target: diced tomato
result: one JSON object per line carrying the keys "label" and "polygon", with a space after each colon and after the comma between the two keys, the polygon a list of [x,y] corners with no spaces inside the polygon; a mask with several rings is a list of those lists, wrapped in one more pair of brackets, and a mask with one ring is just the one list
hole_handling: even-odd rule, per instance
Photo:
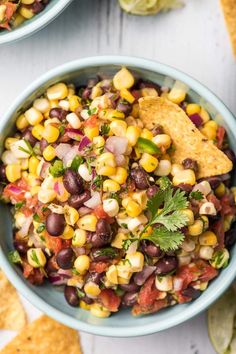
{"label": "diced tomato", "polygon": [[155,301],[156,301],[160,294],[160,292],[155,286],[155,277],[154,275],[150,277],[149,277],[147,281],[144,284],[139,293],[138,298],[138,302],[141,307],[144,306],[146,306],[153,305]]}
{"label": "diced tomato", "polygon": [[224,127],[220,126],[219,126],[217,130],[216,138],[217,142],[217,146],[220,150],[222,148],[225,135],[226,132]]}
{"label": "diced tomato", "polygon": [[16,185],[18,184],[10,183],[4,188],[2,195],[4,195],[2,196],[8,199],[9,198],[13,204],[24,201],[25,197],[25,190],[24,190]]}
{"label": "diced tomato", "polygon": [[207,198],[209,202],[213,203],[217,212],[221,210],[222,208],[220,200],[213,194],[209,194]]}
{"label": "diced tomato", "polygon": [[109,216],[104,210],[102,205],[103,204],[99,205],[94,209],[94,213],[97,218],[101,218],[104,219],[109,218]]}
{"label": "diced tomato", "polygon": [[94,271],[98,273],[102,273],[106,270],[109,265],[109,264],[105,262],[100,261],[98,262],[92,262],[90,265],[90,271]]}
{"label": "diced tomato", "polygon": [[227,195],[224,195],[220,200],[222,206],[221,213],[222,216],[229,215],[235,215],[236,213],[236,208],[233,195],[231,194]]}
{"label": "diced tomato", "polygon": [[84,123],[83,122],[84,126],[92,128],[97,126],[97,115],[91,115],[89,119],[87,119]]}
{"label": "diced tomato", "polygon": [[176,275],[177,277],[183,280],[183,282],[182,289],[183,289],[187,288],[189,284],[193,281],[197,279],[200,274],[200,273],[196,265],[193,264],[189,265],[185,265],[179,268]]}
{"label": "diced tomato", "polygon": [[71,240],[64,240],[59,237],[55,237],[51,236],[47,233],[45,233],[46,241],[47,239],[48,248],[55,254],[57,254],[61,249],[69,247],[71,244]]}
{"label": "diced tomato", "polygon": [[135,101],[139,101],[138,100],[142,95],[140,90],[132,90],[131,92],[134,97],[135,97]]}
{"label": "diced tomato", "polygon": [[0,28],[4,28],[10,30],[9,22],[15,12],[17,8],[17,4],[13,4],[12,2],[7,2],[3,4],[6,6],[6,10],[5,15],[6,21],[5,21],[1,23],[0,24]]}
{"label": "diced tomato", "polygon": [[23,266],[23,276],[26,278],[28,278],[33,271],[34,268],[29,264],[27,263],[29,262],[23,261],[22,268]]}
{"label": "diced tomato", "polygon": [[220,249],[224,248],[225,235],[224,226],[223,218],[222,218],[218,220],[212,225],[212,231],[216,234],[217,238],[218,244],[217,248]]}
{"label": "diced tomato", "polygon": [[201,273],[199,277],[197,278],[202,282],[207,282],[211,280],[217,276],[218,275],[218,271],[205,261],[200,259],[196,261],[196,265],[200,272]]}
{"label": "diced tomato", "polygon": [[39,268],[34,268],[32,273],[31,273],[27,279],[31,284],[37,285],[41,285],[43,282],[45,275],[41,269]]}
{"label": "diced tomato", "polygon": [[154,303],[150,305],[144,306],[139,305],[141,304],[135,304],[132,309],[132,313],[134,316],[138,316],[138,315],[154,313],[167,306],[167,300],[165,299],[161,299],[163,300],[158,300],[154,301]]}
{"label": "diced tomato", "polygon": [[109,311],[113,312],[117,312],[121,302],[121,298],[117,295],[115,293],[112,289],[103,289],[99,295],[98,298],[101,302],[103,306],[107,308]]}
{"label": "diced tomato", "polygon": [[183,291],[178,291],[174,294],[176,294],[178,299],[178,303],[181,304],[188,302],[192,300],[191,298],[183,295],[182,292]]}

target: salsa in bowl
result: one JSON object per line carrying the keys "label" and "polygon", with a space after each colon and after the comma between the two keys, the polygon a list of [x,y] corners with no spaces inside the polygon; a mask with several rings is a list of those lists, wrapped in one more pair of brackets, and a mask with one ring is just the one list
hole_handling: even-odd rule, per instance
{"label": "salsa in bowl", "polygon": [[[220,269],[231,265],[230,249],[234,242],[233,224],[235,217],[235,190],[231,181],[234,155],[229,146],[226,131],[222,125],[213,121],[207,109],[197,99],[193,100],[187,84],[177,79],[160,81],[140,75],[135,68],[124,62],[127,66],[113,67],[112,73],[106,67],[96,68],[86,81],[77,73],[71,81],[68,77],[55,83],[47,83],[16,117],[16,132],[5,140],[5,148],[2,154],[1,174],[3,183],[2,198],[13,206],[14,234],[12,242],[15,248],[8,256],[23,273],[29,287],[44,297],[51,292],[60,298],[59,305],[62,313],[69,311],[80,318],[76,327],[91,331],[91,323],[98,324],[93,332],[99,334],[100,325],[109,326],[113,321],[122,325],[124,315],[141,331],[140,323],[148,323],[155,327],[155,320],[179,307],[187,309],[204,300],[204,296],[223,275]],[[156,315],[145,317],[141,316],[152,313]],[[131,319],[130,310],[135,317]]]}

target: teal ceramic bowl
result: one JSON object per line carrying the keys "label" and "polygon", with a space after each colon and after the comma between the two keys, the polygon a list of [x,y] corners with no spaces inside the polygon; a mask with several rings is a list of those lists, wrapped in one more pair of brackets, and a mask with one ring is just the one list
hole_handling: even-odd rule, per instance
{"label": "teal ceramic bowl", "polygon": [[[189,319],[203,311],[211,304],[224,292],[234,279],[236,266],[236,247],[232,249],[230,263],[210,285],[208,289],[197,299],[190,303],[175,306],[161,311],[155,314],[143,317],[133,318],[129,310],[123,310],[105,319],[93,317],[88,311],[73,308],[67,305],[62,292],[48,284],[41,287],[32,286],[23,277],[20,270],[9,262],[7,258],[8,252],[13,249],[12,242],[12,225],[9,210],[5,205],[0,206],[0,265],[18,291],[34,305],[48,315],[70,327],[98,335],[118,337],[127,337],[151,334],[177,325]],[[137,76],[160,84],[171,85],[174,79],[180,80],[189,86],[189,98],[207,108],[213,118],[222,124],[227,130],[232,148],[236,151],[236,123],[232,114],[218,98],[200,83],[183,73],[170,67],[156,62],[130,57],[104,56],[106,57],[97,57],[87,58],[71,62],[57,68],[47,73],[34,82],[17,98],[8,111],[0,120],[0,143],[2,149],[4,139],[14,128],[14,123],[17,116],[21,111],[27,109],[34,99],[41,95],[49,85],[62,81],[73,82],[78,85],[97,74],[113,75],[123,65],[127,66]]]}
{"label": "teal ceramic bowl", "polygon": [[22,39],[29,36],[33,34],[44,27],[58,16],[73,0],[50,0],[50,2],[45,8],[42,12],[36,15],[31,19],[25,21],[18,27],[10,31],[4,30],[0,30],[0,44],[12,42]]}

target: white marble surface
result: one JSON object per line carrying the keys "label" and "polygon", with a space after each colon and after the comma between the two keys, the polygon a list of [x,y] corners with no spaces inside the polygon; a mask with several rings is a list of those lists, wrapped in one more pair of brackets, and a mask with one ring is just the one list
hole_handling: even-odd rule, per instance
{"label": "white marble surface", "polygon": [[[122,14],[115,0],[74,0],[73,4],[57,19],[45,29],[32,37],[17,43],[0,47],[0,118],[10,105],[12,101],[30,82],[49,69],[67,61],[83,57],[96,55],[117,54],[140,56],[157,60],[169,64],[186,72],[199,80],[221,97],[231,110],[236,114],[236,63],[232,55],[218,0],[185,0],[186,7],[178,11],[154,17],[147,17],[143,18]],[[119,339],[105,338],[85,334],[81,334],[85,354],[139,354],[143,353],[156,354],[214,354],[213,350],[208,339],[205,314],[177,327],[161,333],[150,336],[131,339]],[[5,344],[15,333],[0,331],[0,348]],[[31,320],[40,313],[24,300],[24,304]]]}

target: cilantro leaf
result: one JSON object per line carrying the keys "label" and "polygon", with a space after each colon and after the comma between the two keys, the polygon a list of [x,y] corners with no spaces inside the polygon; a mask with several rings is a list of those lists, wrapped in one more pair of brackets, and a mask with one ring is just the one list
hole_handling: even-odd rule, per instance
{"label": "cilantro leaf", "polygon": [[138,238],[135,238],[131,239],[123,240],[122,245],[123,249],[127,251],[132,243],[139,240]]}
{"label": "cilantro leaf", "polygon": [[38,214],[36,212],[33,216],[33,220],[37,222],[40,222],[40,218]]}
{"label": "cilantro leaf", "polygon": [[192,191],[189,196],[189,198],[197,200],[201,200],[204,199],[204,196],[202,192],[198,190],[194,191]]}
{"label": "cilantro leaf", "polygon": [[171,187],[172,184],[170,180],[167,176],[163,176],[158,179],[158,183],[160,187],[161,190],[166,190],[166,189]]}
{"label": "cilantro leaf", "polygon": [[100,135],[108,135],[110,131],[110,126],[107,124],[103,124],[100,129]]}
{"label": "cilantro leaf", "polygon": [[98,189],[102,186],[103,182],[103,180],[102,176],[98,175],[95,175],[97,176],[93,179],[92,184],[92,186],[96,188],[97,189]]}
{"label": "cilantro leaf", "polygon": [[21,209],[22,207],[25,203],[24,201],[20,201],[22,202],[18,202],[14,205],[15,207],[15,209],[16,211]]}
{"label": "cilantro leaf", "polygon": [[82,157],[78,155],[76,156],[75,156],[72,162],[70,167],[73,171],[78,172],[78,169],[79,167],[83,162],[84,161]]}
{"label": "cilantro leaf", "polygon": [[54,163],[49,169],[50,174],[54,177],[59,177],[63,175],[65,171],[64,167],[63,166],[63,162],[60,160],[56,160]]}
{"label": "cilantro leaf", "polygon": [[78,297],[81,298],[83,298],[85,295],[85,293],[78,288],[76,288]]}
{"label": "cilantro leaf", "polygon": [[34,262],[40,267],[41,266],[38,258],[36,253],[34,249],[32,249],[31,254],[30,256],[33,261]]}
{"label": "cilantro leaf", "polygon": [[146,236],[141,239],[146,239],[154,243],[155,245],[160,247],[160,249],[166,252],[171,250],[175,250],[179,248],[180,244],[183,242],[184,238],[184,234],[178,231],[173,232],[164,227],[158,227],[153,230],[152,234]]}
{"label": "cilantro leaf", "polygon": [[188,217],[182,212],[178,210],[171,214],[171,217],[167,217],[166,215],[162,214],[161,213],[158,217],[158,223],[162,224],[164,226],[170,231],[175,231],[187,225]]}
{"label": "cilantro leaf", "polygon": [[16,250],[12,251],[11,250],[8,254],[8,258],[11,263],[18,264],[16,263],[20,264],[22,263],[22,262],[19,252]]}
{"label": "cilantro leaf", "polygon": [[104,256],[111,258],[113,258],[117,257],[118,253],[118,252],[115,248],[109,247],[104,247],[106,248],[102,248],[97,250],[93,253],[93,257],[95,258],[99,257]]}
{"label": "cilantro leaf", "polygon": [[99,108],[95,107],[90,109],[89,107],[88,112],[89,116],[93,115],[97,113],[98,109]]}
{"label": "cilantro leaf", "polygon": [[46,228],[44,223],[41,223],[38,227],[36,231],[38,233],[42,233],[45,229]]}
{"label": "cilantro leaf", "polygon": [[154,218],[158,210],[163,203],[164,201],[164,191],[158,191],[152,198],[148,200],[147,205],[148,210],[152,213],[151,214],[152,218]]}

